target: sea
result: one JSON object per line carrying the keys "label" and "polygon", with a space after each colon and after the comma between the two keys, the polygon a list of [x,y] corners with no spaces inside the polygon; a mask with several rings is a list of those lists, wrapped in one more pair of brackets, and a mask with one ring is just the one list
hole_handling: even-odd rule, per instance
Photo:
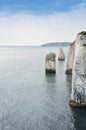
{"label": "sea", "polygon": [[[66,67],[69,47],[61,47],[64,51],[66,59],[65,61],[58,61],[59,47],[41,47],[17,46],[2,46],[4,47],[0,47],[0,130],[86,130],[86,108],[73,108],[69,106],[69,102],[71,94],[71,83],[72,77],[65,74]],[[46,55],[51,52],[57,53],[56,54],[56,74],[45,74],[45,59]]]}

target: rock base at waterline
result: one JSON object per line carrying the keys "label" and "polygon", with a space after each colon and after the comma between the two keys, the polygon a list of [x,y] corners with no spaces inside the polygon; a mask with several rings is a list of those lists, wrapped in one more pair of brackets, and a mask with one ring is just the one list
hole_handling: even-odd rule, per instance
{"label": "rock base at waterline", "polygon": [[66,70],[65,73],[65,74],[70,75],[72,75],[72,69],[68,69],[70,70]]}
{"label": "rock base at waterline", "polygon": [[62,59],[58,58],[59,61],[64,61],[66,59]]}
{"label": "rock base at waterline", "polygon": [[70,106],[73,107],[86,107],[86,103],[78,103],[72,100],[70,100],[69,103]]}
{"label": "rock base at waterline", "polygon": [[46,73],[55,74],[56,74],[56,71],[51,69],[48,70],[47,68],[45,71]]}

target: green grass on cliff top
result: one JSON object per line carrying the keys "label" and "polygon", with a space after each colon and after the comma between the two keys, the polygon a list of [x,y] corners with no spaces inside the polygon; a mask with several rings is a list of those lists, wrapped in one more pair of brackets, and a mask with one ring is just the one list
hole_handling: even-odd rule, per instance
{"label": "green grass on cliff top", "polygon": [[86,31],[83,31],[78,34],[86,35]]}

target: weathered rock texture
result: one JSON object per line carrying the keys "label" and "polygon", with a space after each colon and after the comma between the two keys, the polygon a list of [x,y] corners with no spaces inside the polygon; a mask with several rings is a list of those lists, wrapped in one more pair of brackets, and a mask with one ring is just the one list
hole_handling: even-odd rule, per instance
{"label": "weathered rock texture", "polygon": [[76,44],[75,51],[75,56],[73,65],[73,69],[72,82],[72,91],[70,105],[73,106],[86,106],[86,35],[82,33],[79,33],[77,36],[76,40],[75,41],[75,46]]}
{"label": "weathered rock texture", "polygon": [[45,61],[45,72],[48,73],[56,73],[56,54],[54,53],[51,53],[47,54]]}
{"label": "weathered rock texture", "polygon": [[70,46],[68,54],[67,64],[67,68],[65,72],[67,74],[71,75],[72,73],[73,64],[75,56],[75,51],[76,45],[75,40]]}
{"label": "weathered rock texture", "polygon": [[62,61],[65,60],[65,55],[61,47],[60,49],[58,59],[58,60]]}

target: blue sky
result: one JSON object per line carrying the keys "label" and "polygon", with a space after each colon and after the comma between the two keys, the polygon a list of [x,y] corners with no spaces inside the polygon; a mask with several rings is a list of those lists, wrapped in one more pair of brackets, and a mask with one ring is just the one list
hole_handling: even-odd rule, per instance
{"label": "blue sky", "polygon": [[0,9],[5,9],[3,8],[9,9],[9,10],[14,12],[23,11],[27,11],[38,14],[50,14],[58,11],[61,12],[67,11],[69,10],[74,6],[82,2],[85,2],[85,0],[0,0]]}
{"label": "blue sky", "polygon": [[0,0],[0,45],[38,45],[49,42],[69,41],[72,42],[75,38],[77,33],[78,33],[83,30],[85,31],[86,29],[86,0]]}

